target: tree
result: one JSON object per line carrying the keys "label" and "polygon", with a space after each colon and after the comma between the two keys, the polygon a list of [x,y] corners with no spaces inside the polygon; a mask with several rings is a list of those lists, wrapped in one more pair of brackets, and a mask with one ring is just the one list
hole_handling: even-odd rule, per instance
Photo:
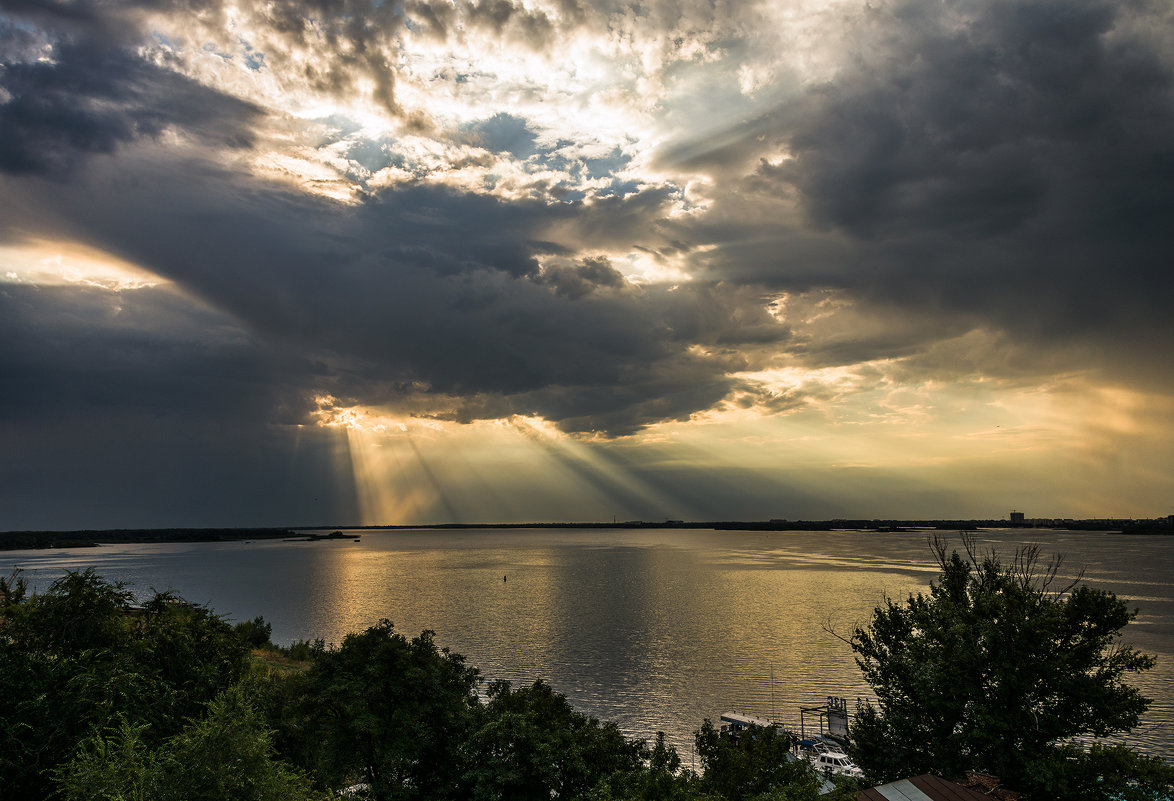
{"label": "tree", "polygon": [[1125,732],[1136,726],[1150,702],[1124,680],[1128,675],[1151,668],[1155,659],[1120,643],[1122,629],[1137,614],[1113,594],[1078,582],[1060,583],[1061,558],[1041,564],[1039,547],[1019,548],[1008,566],[993,552],[981,556],[972,537],[963,537],[964,555],[935,539],[933,546],[941,573],[926,595],[919,593],[900,605],[889,599],[875,610],[868,628],[857,628],[849,641],[865,679],[876,694],[876,705],[863,701],[852,726],[853,756],[872,781],[889,781],[930,771],[951,778],[971,768],[1000,776],[1004,784],[1037,798],[1055,797],[1048,784],[1076,779],[1073,757],[1086,763],[1096,753],[1078,746],[1075,738]]}
{"label": "tree", "polygon": [[235,629],[239,637],[254,648],[260,648],[271,645],[272,625],[261,616],[257,616],[251,620],[243,621],[236,624]]}
{"label": "tree", "polygon": [[708,795],[733,801],[808,801],[850,798],[854,795],[849,789],[830,795],[821,796],[822,783],[813,767],[792,755],[793,736],[773,726],[748,728],[735,739],[721,735],[707,719],[695,736],[696,749],[703,769],[699,784],[702,791]]}
{"label": "tree", "polygon": [[595,786],[589,795],[590,801],[612,801],[617,798],[626,801],[708,801],[709,797],[703,795],[699,785],[698,777],[691,771],[682,769],[680,758],[674,747],[667,743],[664,732],[657,732],[654,746],[645,754],[646,765],[637,769],[616,772]]}
{"label": "tree", "polygon": [[390,621],[385,620],[361,633],[348,634],[339,648],[316,651],[309,671],[300,680],[301,720],[296,723],[300,736],[283,741],[297,762],[313,771],[330,788],[365,782],[376,799],[443,799],[461,797],[460,748],[470,734],[478,701],[474,691],[479,680],[477,669],[466,665],[463,656],[436,647],[430,630],[411,640],[395,632]]}
{"label": "tree", "polygon": [[623,777],[643,771],[646,748],[642,743],[627,741],[614,723],[602,723],[573,709],[567,699],[542,681],[514,690],[507,681],[494,681],[488,688],[489,701],[482,716],[483,723],[470,740],[471,763],[468,773],[471,797],[479,801],[544,801],[582,798],[604,781]]}
{"label": "tree", "polygon": [[146,725],[131,725],[122,717],[116,727],[87,739],[71,761],[54,774],[64,801],[247,801],[325,801],[329,794],[312,790],[309,779],[276,758],[271,736],[242,682],[220,694],[208,706],[204,717],[189,722],[178,734],[153,751],[142,740]]}
{"label": "tree", "polygon": [[228,624],[204,608],[187,604],[169,593],[156,594],[143,611],[130,614],[131,593],[122,585],[108,582],[89,571],[67,573],[43,594],[28,594],[20,576],[0,580],[0,721],[0,786],[14,798],[37,799],[49,796],[51,772],[72,758],[87,737],[124,719],[151,747],[180,731],[186,718],[202,713],[205,704],[243,675],[249,651]]}

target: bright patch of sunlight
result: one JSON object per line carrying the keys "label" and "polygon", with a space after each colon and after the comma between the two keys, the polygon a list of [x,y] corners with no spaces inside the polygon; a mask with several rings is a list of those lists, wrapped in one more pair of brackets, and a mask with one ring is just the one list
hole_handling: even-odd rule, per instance
{"label": "bright patch of sunlight", "polygon": [[0,245],[0,283],[25,284],[40,286],[86,286],[118,292],[159,286],[168,282],[153,273],[106,253],[78,245],[37,240],[18,245]]}
{"label": "bright patch of sunlight", "polygon": [[399,417],[374,408],[337,406],[335,397],[323,395],[317,398],[316,424],[345,430],[361,518],[364,525],[494,521],[520,522],[600,520],[642,513],[650,519],[664,519],[677,509],[672,500],[631,473],[625,465],[610,458],[606,447],[565,435],[550,422],[538,417],[516,417],[463,424],[412,417]]}

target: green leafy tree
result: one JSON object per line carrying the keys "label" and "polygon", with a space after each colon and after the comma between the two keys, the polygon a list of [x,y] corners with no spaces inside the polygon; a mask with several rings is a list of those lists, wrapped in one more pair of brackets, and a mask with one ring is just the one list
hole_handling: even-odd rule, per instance
{"label": "green leafy tree", "polygon": [[136,623],[131,653],[141,672],[151,677],[160,688],[150,702],[152,717],[148,718],[146,709],[141,715],[155,724],[154,732],[161,737],[168,736],[187,718],[201,713],[204,705],[219,693],[238,681],[249,669],[249,646],[228,623],[208,609],[184,601],[172,592],[155,594],[144,606],[144,613]]}
{"label": "green leafy tree", "polygon": [[1020,548],[1005,566],[994,553],[980,556],[972,538],[963,538],[964,555],[935,539],[934,548],[941,572],[927,595],[919,593],[900,604],[890,600],[875,611],[868,628],[857,628],[849,643],[877,701],[861,703],[852,727],[853,755],[871,780],[886,781],[927,772],[950,777],[972,768],[1000,776],[1004,784],[1039,798],[1055,797],[1049,787],[1063,776],[1070,785],[1078,779],[1074,756],[1085,762],[1091,753],[1076,746],[1074,738],[1126,732],[1137,725],[1149,701],[1125,681],[1128,675],[1153,667],[1154,659],[1120,643],[1121,631],[1137,612],[1113,594],[1077,582],[1059,582],[1060,559],[1042,565],[1038,547]]}
{"label": "green leafy tree", "polygon": [[3,612],[5,616],[4,639],[25,651],[53,654],[60,657],[75,656],[85,651],[119,649],[127,642],[131,627],[122,610],[132,601],[132,593],[121,583],[111,583],[99,578],[92,568],[81,572],[69,572],[53,583],[46,593],[29,595],[19,574],[5,580],[0,595],[4,600]]}
{"label": "green leafy tree", "polygon": [[1064,747],[1067,758],[1058,762],[1060,770],[1054,785],[1054,796],[1075,801],[1101,801],[1108,798],[1118,801],[1153,801],[1164,798],[1171,798],[1174,787],[1174,768],[1160,758],[1141,754],[1120,744],[1094,743],[1087,752],[1072,743]]}
{"label": "green leafy tree", "polygon": [[211,701],[204,716],[193,721],[154,751],[143,740],[145,725],[134,726],[122,718],[115,729],[89,737],[69,764],[55,773],[61,795],[65,801],[224,801],[317,801],[327,794],[314,791],[309,780],[290,766],[277,759],[269,732],[243,684],[235,686]]}
{"label": "green leafy tree", "polygon": [[461,797],[461,748],[473,727],[478,672],[459,655],[437,647],[429,630],[410,640],[395,632],[391,623],[385,620],[361,633],[348,634],[339,648],[318,651],[309,670],[300,681],[301,717],[295,724],[300,732],[288,745],[297,763],[312,769],[321,781],[334,788],[365,782],[376,799],[444,799]]}
{"label": "green leafy tree", "polygon": [[239,637],[254,648],[260,648],[271,644],[272,625],[261,616],[257,616],[251,620],[242,621],[234,626]]}
{"label": "green leafy tree", "polygon": [[70,762],[56,769],[53,775],[60,795],[66,801],[154,801],[161,771],[155,756],[142,740],[146,724],[132,725],[124,718],[119,718],[117,725],[109,728],[103,733],[96,733],[82,743]]}
{"label": "green leafy tree", "polygon": [[178,732],[186,718],[203,713],[203,705],[238,679],[246,669],[248,650],[229,625],[205,609],[188,605],[170,594],[157,594],[140,613],[129,609],[131,594],[123,585],[107,582],[91,571],[67,573],[43,594],[28,594],[18,576],[0,582],[0,721],[0,786],[13,797],[32,800],[49,797],[51,772],[72,758],[83,740],[123,719],[140,730],[153,745]]}
{"label": "green leafy tree", "polygon": [[101,726],[118,703],[140,700],[148,682],[137,671],[127,651],[132,629],[121,610],[131,596],[122,585],[105,583],[91,571],[65,574],[44,595],[28,594],[19,575],[4,581],[0,593],[4,601],[0,626],[0,719],[5,723],[0,729],[0,785],[15,797],[37,799],[48,796],[48,773],[71,756],[78,743],[96,726]]}
{"label": "green leafy tree", "polygon": [[641,749],[647,753],[644,767],[615,773],[593,788],[589,796],[592,801],[610,801],[621,799],[625,801],[702,801],[706,798],[702,793],[697,776],[690,771],[682,769],[680,757],[674,748],[666,743],[664,732],[658,732],[652,749]]}
{"label": "green leafy tree", "polygon": [[793,737],[775,727],[751,727],[735,739],[721,735],[707,719],[695,736],[696,750],[703,769],[700,784],[704,792],[732,801],[765,798],[787,801],[814,800],[820,797],[821,782],[810,765],[791,755]]}
{"label": "green leafy tree", "polygon": [[583,798],[602,782],[643,771],[646,749],[642,743],[627,741],[614,723],[602,723],[573,709],[566,698],[541,681],[516,690],[506,681],[496,681],[488,687],[489,700],[482,716],[484,722],[470,740],[471,765],[467,775],[474,799],[510,801],[542,801]]}

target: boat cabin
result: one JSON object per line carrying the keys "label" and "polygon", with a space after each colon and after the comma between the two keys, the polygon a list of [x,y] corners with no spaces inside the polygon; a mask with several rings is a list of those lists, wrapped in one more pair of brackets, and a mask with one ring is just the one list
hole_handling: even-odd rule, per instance
{"label": "boat cabin", "polygon": [[846,754],[836,751],[826,752],[805,752],[804,757],[819,771],[825,774],[833,774],[857,778],[862,777],[863,773]]}

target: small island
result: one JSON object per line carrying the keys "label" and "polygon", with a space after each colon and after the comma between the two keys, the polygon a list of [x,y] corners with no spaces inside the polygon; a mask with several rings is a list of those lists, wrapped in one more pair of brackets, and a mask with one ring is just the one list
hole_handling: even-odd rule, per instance
{"label": "small island", "polygon": [[311,533],[303,536],[288,538],[284,541],[295,541],[312,542],[334,540],[352,540],[356,542],[360,541],[360,537],[350,534],[342,533],[344,532],[336,530],[326,534],[317,534]]}

